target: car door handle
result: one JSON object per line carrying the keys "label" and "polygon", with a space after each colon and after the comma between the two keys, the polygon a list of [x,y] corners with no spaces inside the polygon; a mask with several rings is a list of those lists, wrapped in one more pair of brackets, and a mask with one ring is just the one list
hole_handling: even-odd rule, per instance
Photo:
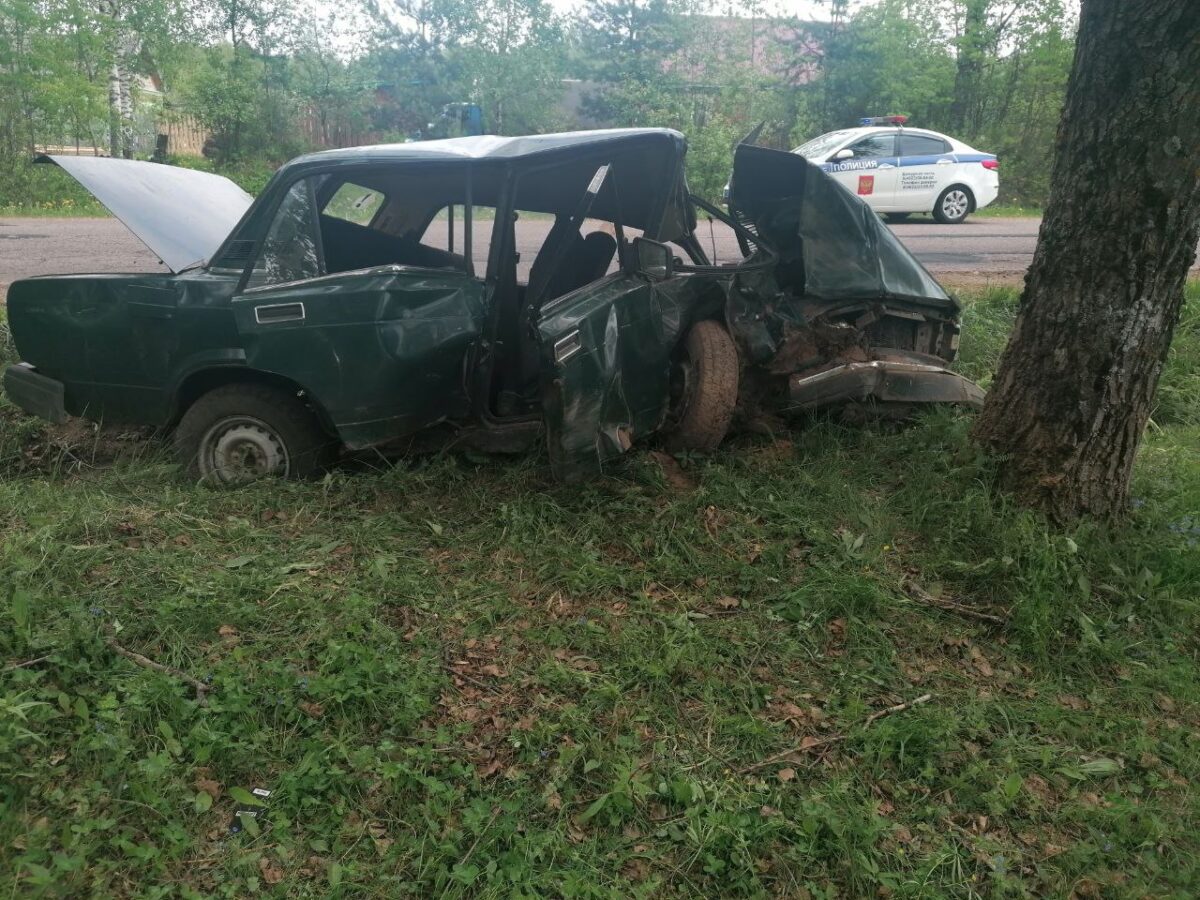
{"label": "car door handle", "polygon": [[556,363],[563,363],[582,350],[582,344],[580,332],[576,330],[556,341],[554,345],[554,354]]}
{"label": "car door handle", "polygon": [[936,164],[939,165],[951,165],[955,163],[951,160],[943,159],[939,159]]}
{"label": "car door handle", "polygon": [[876,167],[881,170],[886,169],[892,169],[896,167],[892,164],[882,163]]}
{"label": "car door handle", "polygon": [[264,325],[286,322],[303,321],[307,315],[303,303],[295,302],[291,303],[266,305],[255,307],[255,320],[257,324]]}

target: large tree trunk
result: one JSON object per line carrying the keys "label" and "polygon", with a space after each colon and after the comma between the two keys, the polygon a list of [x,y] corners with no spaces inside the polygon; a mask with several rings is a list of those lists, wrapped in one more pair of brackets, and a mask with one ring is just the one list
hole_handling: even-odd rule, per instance
{"label": "large tree trunk", "polygon": [[1184,284],[1200,235],[1200,5],[1193,0],[1083,0],[1077,48],[1058,136],[1048,204],[1014,329],[974,435],[1001,456],[1002,480],[1021,500],[1042,507],[1060,521],[1084,514],[1113,516],[1125,508],[1133,465],[1182,304]]}
{"label": "large tree trunk", "polygon": [[954,94],[950,110],[951,127],[958,132],[974,132],[974,112],[977,102],[985,49],[988,12],[990,0],[964,0],[962,32],[957,42],[957,52]]}

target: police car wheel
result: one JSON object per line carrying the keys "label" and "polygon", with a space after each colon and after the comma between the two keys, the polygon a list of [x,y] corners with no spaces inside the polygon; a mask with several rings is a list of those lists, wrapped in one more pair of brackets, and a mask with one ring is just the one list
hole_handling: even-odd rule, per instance
{"label": "police car wheel", "polygon": [[943,224],[959,224],[967,218],[973,204],[971,192],[965,187],[961,185],[952,185],[942,192],[939,196],[933,210],[933,215],[936,221]]}

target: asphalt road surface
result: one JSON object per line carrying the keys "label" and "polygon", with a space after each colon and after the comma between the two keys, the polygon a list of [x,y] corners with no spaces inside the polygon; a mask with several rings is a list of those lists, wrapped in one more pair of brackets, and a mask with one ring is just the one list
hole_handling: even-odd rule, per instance
{"label": "asphalt road surface", "polygon": [[[167,271],[163,265],[115,219],[0,218],[0,299],[12,281],[32,275],[70,273]],[[1033,218],[973,218],[958,226],[940,225],[929,219],[918,218],[891,228],[931,271],[948,282],[1018,281],[1031,261],[1040,220]],[[698,231],[707,251],[723,261],[738,257],[734,235],[717,222],[711,231],[704,221]],[[549,224],[547,220],[520,221],[519,241],[523,269],[527,267]],[[474,242],[476,259],[485,254],[492,223],[476,223]]]}

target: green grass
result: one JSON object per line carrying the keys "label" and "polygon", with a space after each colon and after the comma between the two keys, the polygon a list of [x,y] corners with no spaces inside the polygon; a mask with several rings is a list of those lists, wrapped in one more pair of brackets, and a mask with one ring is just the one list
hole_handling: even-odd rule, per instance
{"label": "green grass", "polygon": [[77,203],[69,198],[58,202],[0,205],[0,218],[24,217],[29,218],[51,218],[108,217],[112,214],[96,201],[85,201]]}
{"label": "green grass", "polygon": [[[1197,641],[1200,396],[1193,388],[1200,356],[1196,295],[1163,384],[1174,392],[1145,442],[1127,523],[1058,530],[992,492],[989,465],[967,442],[968,417],[934,413],[900,434],[817,423],[772,441],[738,437],[714,457],[682,460],[694,490],[674,489],[644,452],[606,478],[575,488],[553,484],[540,457],[517,461],[436,456],[377,471],[339,471],[314,484],[262,484],[226,493],[186,485],[153,441],[113,448],[77,434],[70,442],[0,408],[0,659],[39,662],[0,673],[0,882],[18,896],[326,896],[814,897],[1193,896],[1197,885],[1200,676]],[[962,368],[981,378],[993,367],[1016,304],[1012,291],[968,297]],[[136,666],[107,648],[103,636],[212,684],[206,708],[180,679]],[[1000,629],[917,602],[903,584],[1008,618]],[[240,793],[261,785],[275,792],[252,829],[229,830]],[[864,725],[871,712],[927,694],[932,700]],[[762,761],[815,740],[827,742],[764,767]]]}
{"label": "green grass", "polygon": [[1005,204],[994,204],[976,211],[972,215],[984,218],[1041,217],[1043,210],[1039,207],[1029,207]]}

